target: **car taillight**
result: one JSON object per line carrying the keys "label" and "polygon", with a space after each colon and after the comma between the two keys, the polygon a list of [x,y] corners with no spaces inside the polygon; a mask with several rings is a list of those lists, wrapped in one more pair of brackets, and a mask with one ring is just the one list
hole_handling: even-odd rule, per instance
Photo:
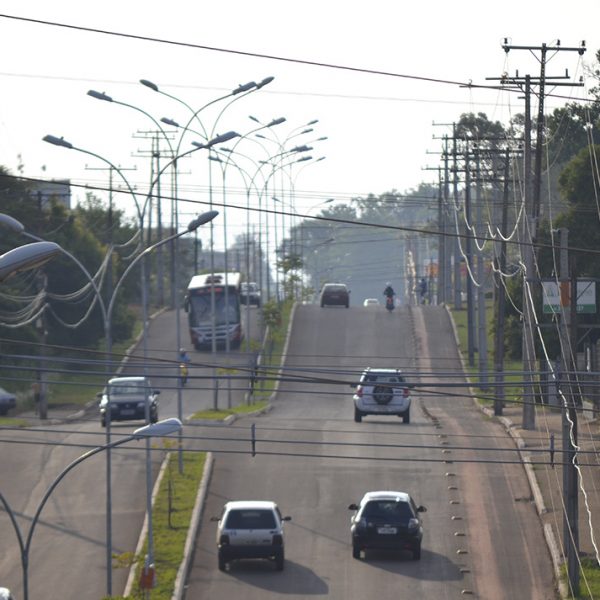
{"label": "car taillight", "polygon": [[408,397],[409,395],[409,389],[404,387],[403,392],[404,397]]}
{"label": "car taillight", "polygon": [[230,541],[229,536],[225,534],[222,534],[219,539],[219,544],[222,545],[229,545]]}
{"label": "car taillight", "polygon": [[359,398],[363,396],[363,390],[362,386],[359,385],[356,389],[356,394]]}
{"label": "car taillight", "polygon": [[280,534],[274,534],[272,538],[272,544],[275,546],[282,546],[283,544],[283,536]]}

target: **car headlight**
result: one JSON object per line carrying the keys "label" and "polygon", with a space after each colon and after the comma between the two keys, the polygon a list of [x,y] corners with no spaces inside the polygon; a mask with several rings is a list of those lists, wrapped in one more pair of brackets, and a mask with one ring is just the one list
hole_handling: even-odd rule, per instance
{"label": "car headlight", "polygon": [[411,518],[408,523],[408,529],[411,530],[417,529],[419,525],[419,523],[418,519],[414,518]]}

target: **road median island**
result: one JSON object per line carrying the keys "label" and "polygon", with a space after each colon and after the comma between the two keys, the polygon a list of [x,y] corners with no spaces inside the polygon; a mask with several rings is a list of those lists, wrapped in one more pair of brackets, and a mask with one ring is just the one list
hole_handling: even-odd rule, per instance
{"label": "road median island", "polygon": [[[165,450],[165,456],[153,489],[153,529],[156,582],[151,595],[153,600],[179,600],[183,597],[188,570],[193,557],[194,545],[200,524],[214,460],[213,454],[188,448],[183,451],[184,469],[180,474],[178,467],[178,453],[172,442]],[[227,409],[200,411],[185,421],[184,429],[203,426],[224,427],[243,417],[257,417],[271,410],[279,379],[271,377],[262,394],[255,394],[255,402]],[[274,371],[280,374],[292,326],[295,305],[291,302],[283,306],[279,324],[271,328],[270,352],[261,365],[266,372]],[[147,523],[145,519],[135,553],[127,553],[116,558],[117,564],[130,570],[123,598],[131,600],[145,597],[140,585],[140,576],[146,551],[147,537]]]}

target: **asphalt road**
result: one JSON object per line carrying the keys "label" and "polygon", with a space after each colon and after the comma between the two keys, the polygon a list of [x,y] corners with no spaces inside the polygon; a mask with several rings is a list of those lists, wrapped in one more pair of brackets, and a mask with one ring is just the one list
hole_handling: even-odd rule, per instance
{"label": "asphalt road", "polygon": [[[187,589],[186,599],[257,598],[304,598],[311,595],[342,599],[430,598],[451,599],[468,596],[486,599],[555,599],[552,570],[524,473],[503,430],[480,415],[470,399],[455,395],[456,389],[435,388],[434,394],[424,390],[414,392],[410,426],[395,417],[366,417],[361,424],[354,423],[350,385],[365,366],[395,366],[416,374],[427,374],[426,382],[445,383],[443,373],[460,368],[451,327],[444,309],[435,307],[402,307],[390,315],[381,308],[322,308],[306,305],[297,309],[286,366],[286,377],[296,381],[283,381],[273,411],[259,418],[239,420],[234,426],[220,431],[220,439],[205,439],[199,445],[215,452],[215,462]],[[410,555],[369,552],[366,560],[351,559],[348,504],[358,501],[367,490],[394,489],[411,492],[417,503],[426,505],[422,560],[412,562]],[[267,561],[235,562],[225,574],[217,569],[214,515],[219,515],[223,503],[232,499],[271,499],[294,519],[286,525],[286,567],[281,574]],[[252,423],[256,425],[256,457],[250,456],[249,434]],[[333,383],[297,381],[299,377],[318,377]],[[491,459],[511,459],[515,464],[476,461]]]}
{"label": "asphalt road", "polygon": [[[51,495],[42,513],[32,539],[29,560],[29,598],[101,598],[106,590],[106,452],[86,460],[67,475]],[[10,506],[25,538],[43,494],[54,479],[66,466],[90,448],[106,443],[105,431],[100,428],[98,412],[94,409],[79,421],[21,430],[1,429],[0,434],[0,491]],[[144,518],[146,502],[145,444],[134,442],[112,450],[112,488],[113,552],[118,554],[135,551]],[[152,366],[147,370],[154,386],[161,389],[159,419],[178,415],[177,379],[178,375],[175,313],[169,310],[151,323],[146,349]],[[182,412],[184,416],[212,406],[215,398],[211,378],[214,368],[235,365],[244,366],[248,361],[243,347],[227,356],[222,351],[214,355],[190,350],[192,365],[189,382],[182,394]],[[18,598],[22,598],[22,572],[16,535],[7,514],[0,505],[0,586],[8,586]],[[228,395],[226,386],[219,392],[219,406],[242,402],[247,382],[240,382]],[[112,425],[112,441],[143,425],[139,422],[119,422]],[[127,569],[113,569],[113,595],[123,593],[128,573]],[[164,454],[158,442],[152,452],[153,473],[157,471]],[[255,308],[250,311],[252,338],[261,337]],[[180,316],[183,344],[191,350],[183,311]],[[143,374],[133,359],[125,373]],[[142,345],[134,355],[143,356]]]}

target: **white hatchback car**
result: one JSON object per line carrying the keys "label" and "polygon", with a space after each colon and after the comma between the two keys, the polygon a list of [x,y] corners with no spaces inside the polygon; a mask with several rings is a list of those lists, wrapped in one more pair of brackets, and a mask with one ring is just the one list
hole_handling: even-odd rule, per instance
{"label": "white hatchback car", "polygon": [[221,516],[210,519],[218,522],[216,538],[218,549],[218,566],[220,570],[225,570],[228,563],[235,559],[254,558],[263,558],[273,560],[277,570],[281,571],[284,567],[284,541],[283,522],[292,520],[290,516],[282,517],[279,508],[273,501],[232,501],[225,504]]}
{"label": "white hatchback car", "polygon": [[367,368],[362,374],[358,385],[351,384],[357,389],[353,397],[354,405],[354,422],[361,422],[364,415],[396,415],[402,418],[404,423],[410,423],[410,409],[411,403],[410,390],[413,386],[407,383],[401,371],[397,369],[387,368]]}

